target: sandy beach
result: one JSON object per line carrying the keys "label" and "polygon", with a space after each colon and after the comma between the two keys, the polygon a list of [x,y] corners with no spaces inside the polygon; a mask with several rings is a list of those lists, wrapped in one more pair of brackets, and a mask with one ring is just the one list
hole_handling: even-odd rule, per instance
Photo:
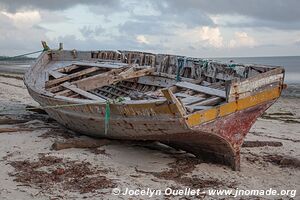
{"label": "sandy beach", "polygon": [[[221,165],[205,162],[187,153],[173,149],[155,142],[149,143],[110,141],[98,148],[73,148],[58,150],[53,150],[52,143],[78,139],[86,140],[86,137],[71,132],[62,127],[53,120],[49,119],[47,115],[24,110],[27,105],[37,106],[27,92],[22,80],[13,77],[0,75],[0,108],[1,112],[0,135],[0,199],[129,199],[137,199],[133,196],[112,194],[118,187],[121,192],[125,192],[126,188],[133,189],[148,189],[165,190],[166,188],[179,189],[191,188],[206,191],[210,189],[239,189],[243,190],[252,189],[267,190],[271,188],[275,190],[298,190],[296,196],[289,195],[260,197],[256,196],[211,196],[203,194],[197,196],[171,195],[161,195],[152,197],[152,199],[286,199],[299,199],[300,185],[300,102],[298,98],[282,97],[257,121],[246,138],[246,141],[263,141],[283,143],[277,146],[243,147],[241,153],[241,171],[233,171],[228,167]],[[148,196],[139,196],[139,199],[149,199]]]}

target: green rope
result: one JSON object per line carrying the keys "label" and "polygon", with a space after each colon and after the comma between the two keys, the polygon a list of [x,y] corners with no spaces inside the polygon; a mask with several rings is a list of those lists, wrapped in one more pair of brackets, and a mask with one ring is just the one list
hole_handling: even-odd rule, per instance
{"label": "green rope", "polygon": [[110,113],[110,102],[108,101],[106,101],[105,114],[105,134],[106,136],[109,128]]}
{"label": "green rope", "polygon": [[178,66],[176,74],[176,82],[182,81],[181,80],[180,73],[181,69],[185,66],[186,62],[186,58],[182,59],[184,58],[178,58]]}
{"label": "green rope", "polygon": [[34,54],[39,53],[44,51],[46,50],[41,50],[37,51],[24,54],[18,55],[11,57],[0,58],[1,61],[9,60],[14,59],[21,57],[24,57],[25,56]]}
{"label": "green rope", "polygon": [[236,66],[236,64],[228,64],[228,68],[229,67],[234,69]]}
{"label": "green rope", "polygon": [[204,60],[203,63],[203,68],[207,68],[208,66],[208,61]]}

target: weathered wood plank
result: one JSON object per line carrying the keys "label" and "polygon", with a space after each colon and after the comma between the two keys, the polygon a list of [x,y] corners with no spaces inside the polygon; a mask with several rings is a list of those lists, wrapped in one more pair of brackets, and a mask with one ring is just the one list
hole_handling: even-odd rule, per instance
{"label": "weathered wood plank", "polygon": [[[168,78],[155,76],[142,76],[144,77],[140,77],[137,81],[137,83],[148,85],[156,86],[161,87],[169,87],[177,83],[175,82],[177,81]],[[135,80],[126,80],[130,82],[135,82]]]}
{"label": "weathered wood plank", "polygon": [[62,77],[67,76],[67,74],[63,74],[63,73],[56,71],[52,71],[50,70],[48,71],[49,75],[50,75],[57,79],[57,78],[61,78]]}
{"label": "weathered wood plank", "polygon": [[73,65],[69,65],[69,66],[57,69],[56,71],[63,73],[67,73],[80,67],[81,66],[75,65],[71,64]]}
{"label": "weathered wood plank", "polygon": [[260,88],[268,86],[268,85],[277,84],[283,79],[283,69],[279,68],[280,69],[275,69],[249,78],[243,81],[233,81],[231,85],[228,88],[228,102],[234,101],[240,98],[243,98],[248,96],[252,94],[250,93],[257,90]]}
{"label": "weathered wood plank", "polygon": [[237,94],[249,91],[251,91],[258,88],[271,83],[276,82],[282,79],[283,79],[283,74],[278,74],[272,76],[266,77],[256,80],[246,80],[242,82],[238,83],[234,83],[231,88],[230,93],[231,94],[237,93],[235,94]]}
{"label": "weathered wood plank", "polygon": [[179,93],[175,93],[173,94],[177,97],[185,98],[192,97],[194,97],[185,93],[177,92]]}
{"label": "weathered wood plank", "polygon": [[214,106],[200,106],[194,105],[196,106],[186,106],[186,109],[191,112],[192,112],[200,110],[204,110],[212,108]]}
{"label": "weathered wood plank", "polygon": [[211,106],[216,105],[216,104],[221,102],[223,101],[222,98],[218,97],[212,97],[210,98],[197,103],[190,105],[193,106]]}
{"label": "weathered wood plank", "polygon": [[80,95],[90,99],[95,100],[102,102],[105,102],[106,100],[100,97],[90,93],[78,88],[74,85],[73,85],[68,82],[64,82],[66,83],[60,84],[64,87],[78,94],[80,94]]}
{"label": "weathered wood plank", "polygon": [[[176,80],[176,75],[166,73],[158,72],[153,72],[152,74],[155,76],[157,76],[171,79]],[[184,77],[180,77],[181,80],[184,81],[193,83],[198,84],[196,83],[200,83],[204,80],[200,79],[193,79]]]}
{"label": "weathered wood plank", "polygon": [[205,99],[205,98],[193,96],[189,96],[191,97],[188,97],[181,99],[181,102],[185,105],[187,105],[199,102]]}
{"label": "weathered wood plank", "polygon": [[47,88],[52,86],[69,80],[85,75],[96,71],[100,69],[96,67],[91,67],[86,69],[85,69],[75,73],[65,76],[63,76],[59,78],[53,79],[55,80],[50,80],[45,83],[45,87]]}
{"label": "weathered wood plank", "polygon": [[111,62],[104,62],[100,63],[86,62],[82,62],[78,61],[73,63],[75,65],[84,66],[95,67],[102,68],[117,69],[121,68],[126,67],[129,65],[125,63]]}
{"label": "weathered wood plank", "polygon": [[222,90],[211,88],[187,82],[178,82],[177,81],[176,86],[193,90],[199,92],[207,94],[214,96],[223,97],[221,98],[226,98],[226,92]]}
{"label": "weathered wood plank", "polygon": [[164,89],[161,90],[161,91],[166,99],[172,103],[176,105],[177,111],[179,112],[180,116],[182,116],[186,115],[186,111],[185,109],[180,102],[175,96],[170,89],[166,88]]}
{"label": "weathered wood plank", "polygon": [[71,148],[95,148],[100,147],[106,145],[110,143],[110,141],[105,139],[97,139],[93,138],[83,137],[84,138],[74,139],[69,139],[65,141],[60,141],[62,142],[57,141],[52,144],[52,149],[57,150],[59,150]]}
{"label": "weathered wood plank", "polygon": [[278,147],[283,146],[282,142],[272,141],[244,141],[243,145],[241,146],[244,147],[260,147],[269,146]]}
{"label": "weathered wood plank", "polygon": [[128,79],[135,78],[143,76],[150,74],[154,71],[154,68],[144,68],[146,69],[142,69],[135,71],[132,72],[131,69],[127,69],[125,72],[124,69],[115,69],[101,74],[86,78],[73,82],[78,88],[88,91],[108,85],[114,84],[121,81]]}

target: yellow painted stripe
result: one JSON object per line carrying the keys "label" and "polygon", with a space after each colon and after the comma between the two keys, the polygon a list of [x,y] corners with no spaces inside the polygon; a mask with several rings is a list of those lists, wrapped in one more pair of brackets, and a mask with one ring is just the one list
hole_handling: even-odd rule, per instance
{"label": "yellow painted stripe", "polygon": [[277,87],[270,90],[264,91],[255,95],[241,99],[238,100],[233,102],[227,103],[211,109],[202,111],[196,112],[187,116],[187,117],[186,121],[189,127],[193,126],[216,119],[218,117],[220,117],[228,115],[237,111],[249,108],[264,102],[272,100],[278,98],[280,95],[280,87]]}

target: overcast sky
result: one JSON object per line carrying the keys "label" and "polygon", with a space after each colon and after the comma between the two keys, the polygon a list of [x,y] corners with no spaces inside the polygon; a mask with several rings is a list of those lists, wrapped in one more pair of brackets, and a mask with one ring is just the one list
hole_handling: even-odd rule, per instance
{"label": "overcast sky", "polygon": [[14,55],[41,49],[40,40],[46,40],[51,48],[57,48],[59,42],[63,42],[65,49],[91,50],[104,49],[117,49],[140,50],[161,53],[168,53],[202,57],[253,56],[300,55],[300,0],[166,0],[76,0],[0,0],[0,55]]}

